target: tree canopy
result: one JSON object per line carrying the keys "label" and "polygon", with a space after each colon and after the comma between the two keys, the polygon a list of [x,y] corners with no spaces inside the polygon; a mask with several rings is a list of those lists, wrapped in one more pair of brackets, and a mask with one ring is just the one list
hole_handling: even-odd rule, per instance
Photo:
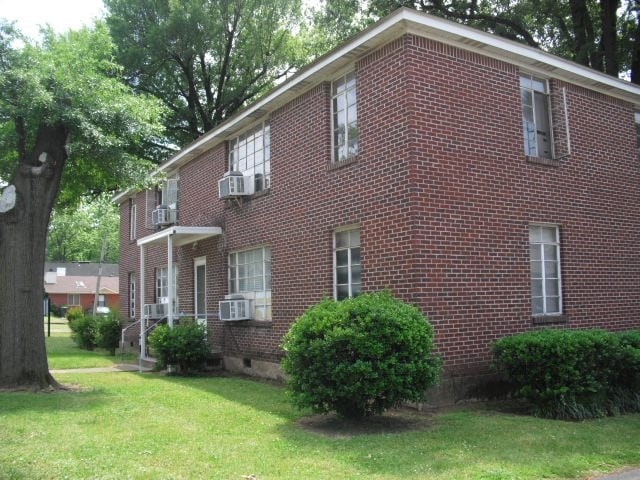
{"label": "tree canopy", "polygon": [[613,76],[625,76],[635,83],[640,83],[640,0],[404,0],[325,0],[313,12],[314,25],[320,32],[327,31],[326,35],[321,35],[330,46],[335,46],[367,24],[371,23],[400,7],[408,7],[471,26],[544,50]]}
{"label": "tree canopy", "polygon": [[125,68],[124,78],[135,91],[148,93],[162,100],[170,112],[166,123],[171,144],[180,147],[198,137],[265,92],[278,80],[293,72],[307,60],[293,32],[299,26],[300,0],[275,0],[266,2],[261,0],[150,0],[143,2],[132,2],[128,0],[104,0],[108,13],[106,20],[118,48],[118,59]]}
{"label": "tree canopy", "polygon": [[101,258],[103,241],[106,247],[104,261],[108,263],[119,263],[119,208],[111,202],[111,195],[106,194],[94,199],[90,198],[83,198],[80,203],[71,208],[56,208],[52,215],[47,240],[47,253],[46,260],[64,262],[83,261],[98,262]]}

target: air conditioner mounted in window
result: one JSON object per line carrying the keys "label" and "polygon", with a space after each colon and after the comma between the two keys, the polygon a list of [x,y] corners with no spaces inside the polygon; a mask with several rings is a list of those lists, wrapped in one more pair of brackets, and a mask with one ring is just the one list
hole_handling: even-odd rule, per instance
{"label": "air conditioner mounted in window", "polygon": [[159,205],[156,209],[152,211],[152,224],[155,226],[161,226],[168,225],[176,223],[177,217],[177,210],[173,208],[170,208],[164,205]]}
{"label": "air conditioner mounted in window", "polygon": [[168,316],[168,308],[170,306],[166,303],[160,303],[156,304],[144,304],[144,314],[145,318],[150,319],[161,319]]}
{"label": "air conditioner mounted in window", "polygon": [[251,320],[251,302],[253,301],[238,295],[225,296],[225,300],[219,302],[219,318],[223,321],[228,321]]}
{"label": "air conditioner mounted in window", "polygon": [[238,197],[252,195],[254,192],[255,182],[253,176],[243,176],[242,172],[233,171],[229,172],[226,172],[223,178],[218,182],[219,190],[219,198],[221,199]]}

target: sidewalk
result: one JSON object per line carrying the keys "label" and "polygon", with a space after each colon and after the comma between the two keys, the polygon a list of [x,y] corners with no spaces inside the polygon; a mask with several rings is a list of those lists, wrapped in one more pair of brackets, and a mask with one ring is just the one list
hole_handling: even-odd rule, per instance
{"label": "sidewalk", "polygon": [[140,367],[135,364],[118,364],[118,365],[107,367],[84,368],[70,369],[53,369],[49,372],[53,374],[58,373],[99,373],[122,372],[149,372],[153,369],[146,367]]}
{"label": "sidewalk", "polygon": [[604,476],[594,477],[589,477],[590,479],[595,480],[640,480],[640,469],[634,469],[632,470],[626,470],[615,473],[609,474]]}

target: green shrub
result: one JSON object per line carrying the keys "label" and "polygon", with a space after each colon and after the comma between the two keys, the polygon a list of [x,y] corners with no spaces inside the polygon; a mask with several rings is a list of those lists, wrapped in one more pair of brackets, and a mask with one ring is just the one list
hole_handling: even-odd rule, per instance
{"label": "green shrub", "polygon": [[83,311],[81,307],[72,307],[70,308],[69,308],[66,314],[67,319],[70,325],[75,320],[85,316]]}
{"label": "green shrub", "polygon": [[437,381],[441,364],[440,359],[432,355],[433,343],[433,329],[424,316],[416,307],[404,303],[385,292],[365,294],[338,302],[327,299],[307,310],[295,323],[285,337],[283,345],[286,355],[281,366],[288,375],[288,390],[295,405],[302,408],[310,407],[314,412],[323,413],[335,411],[341,416],[355,418],[379,414],[406,401],[420,401],[426,389]]}
{"label": "green shrub", "polygon": [[106,316],[99,316],[94,319],[95,325],[95,342],[98,347],[106,349],[110,352],[110,355],[114,356],[121,340],[122,328],[121,322],[118,315],[113,312]]}
{"label": "green shrub", "polygon": [[81,348],[87,350],[92,350],[97,346],[96,341],[96,323],[94,318],[89,316],[85,316],[80,310],[80,314],[74,313],[69,319],[69,326],[72,332],[71,336],[74,342]]}
{"label": "green shrub", "polygon": [[640,363],[638,359],[639,350],[622,340],[621,336],[601,330],[541,330],[499,339],[493,346],[495,365],[512,384],[516,395],[532,403],[534,414],[550,418],[571,419],[586,419],[628,411],[638,411],[640,404],[638,394],[628,384],[629,376],[638,375]]}
{"label": "green shrub", "polygon": [[206,327],[193,322],[185,322],[171,328],[167,325],[161,325],[154,329],[149,338],[149,343],[158,359],[158,368],[164,368],[170,365],[177,365],[179,373],[188,374],[201,369],[211,353],[206,338]]}

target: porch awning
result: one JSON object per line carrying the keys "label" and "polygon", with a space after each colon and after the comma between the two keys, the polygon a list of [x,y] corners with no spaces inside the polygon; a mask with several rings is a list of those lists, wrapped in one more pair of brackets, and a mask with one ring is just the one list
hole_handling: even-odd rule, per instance
{"label": "porch awning", "polygon": [[156,244],[166,244],[169,237],[172,237],[172,242],[173,246],[182,246],[222,234],[222,229],[219,227],[201,227],[179,226],[172,226],[137,240],[137,246],[146,246]]}

